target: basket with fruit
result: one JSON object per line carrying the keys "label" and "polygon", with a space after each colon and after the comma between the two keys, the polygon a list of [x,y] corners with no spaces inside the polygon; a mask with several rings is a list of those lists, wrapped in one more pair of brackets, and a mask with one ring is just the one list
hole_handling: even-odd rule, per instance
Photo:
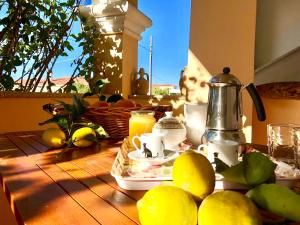
{"label": "basket with fruit", "polygon": [[124,99],[119,95],[112,95],[105,101],[99,101],[92,105],[87,107],[85,112],[84,117],[96,124],[101,125],[111,138],[123,138],[129,135],[129,120],[131,116],[131,112],[137,110],[151,110],[155,112],[155,119],[158,120],[163,116],[166,111],[171,111],[172,107],[169,105],[161,105],[157,106],[147,105],[143,106],[131,100]]}

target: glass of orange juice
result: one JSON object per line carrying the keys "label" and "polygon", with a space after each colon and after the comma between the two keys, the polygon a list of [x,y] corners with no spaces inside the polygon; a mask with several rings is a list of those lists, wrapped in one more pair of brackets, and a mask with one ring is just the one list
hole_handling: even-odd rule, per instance
{"label": "glass of orange juice", "polygon": [[[132,111],[131,113],[131,117],[129,121],[129,140],[131,144],[132,142],[132,137],[137,136],[139,136],[144,133],[151,133],[153,127],[156,122],[155,118],[154,117],[154,111],[146,110],[138,110],[136,111]],[[140,146],[140,144],[138,140],[137,139],[136,143],[139,148]]]}

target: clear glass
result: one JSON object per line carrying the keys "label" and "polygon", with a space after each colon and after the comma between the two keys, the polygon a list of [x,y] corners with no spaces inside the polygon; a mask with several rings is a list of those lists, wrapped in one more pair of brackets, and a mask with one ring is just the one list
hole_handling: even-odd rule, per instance
{"label": "clear glass", "polygon": [[279,161],[285,162],[286,163],[295,165],[296,162],[294,146],[294,138],[293,129],[295,125],[293,124],[268,124],[267,126],[268,144],[268,154],[274,158]]}
{"label": "clear glass", "polygon": [[[137,136],[139,136],[144,133],[151,133],[153,127],[156,122],[154,115],[154,111],[146,110],[140,110],[136,111],[132,111],[131,113],[131,117],[129,120],[129,140],[131,144],[132,138],[132,137]],[[140,144],[137,139],[136,143],[139,148],[140,146]]]}
{"label": "clear glass", "polygon": [[296,167],[300,169],[300,127],[295,127],[293,128],[294,144],[294,149],[295,159],[295,163]]}

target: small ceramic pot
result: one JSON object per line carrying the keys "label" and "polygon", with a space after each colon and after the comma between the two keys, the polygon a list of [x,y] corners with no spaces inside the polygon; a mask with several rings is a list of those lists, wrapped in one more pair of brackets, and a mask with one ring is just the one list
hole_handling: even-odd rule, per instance
{"label": "small ceramic pot", "polygon": [[164,138],[165,148],[165,149],[172,150],[179,150],[179,144],[185,140],[186,138],[186,129],[184,125],[178,120],[174,117],[172,115],[173,112],[169,111],[171,112],[165,112],[166,116],[160,119],[154,126],[152,130],[153,134],[154,133],[162,134]]}

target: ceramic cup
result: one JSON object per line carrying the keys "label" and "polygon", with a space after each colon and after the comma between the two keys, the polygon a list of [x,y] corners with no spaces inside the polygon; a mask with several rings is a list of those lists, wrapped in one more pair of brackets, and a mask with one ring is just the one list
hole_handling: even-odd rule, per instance
{"label": "ceramic cup", "polygon": [[238,164],[238,157],[239,143],[233,141],[227,140],[216,140],[203,144],[202,144],[198,146],[197,150],[207,156],[208,160],[212,163],[214,162],[214,158],[217,157],[225,163],[230,166],[232,166]]}
{"label": "ceramic cup", "polygon": [[[145,133],[140,136],[134,136],[132,139],[132,143],[135,148],[138,152],[138,156],[140,157],[151,158],[160,158],[164,157],[163,150],[164,152],[165,147],[164,142],[163,135],[154,133]],[[141,144],[139,145],[142,147],[138,147],[136,140],[139,140]]]}

